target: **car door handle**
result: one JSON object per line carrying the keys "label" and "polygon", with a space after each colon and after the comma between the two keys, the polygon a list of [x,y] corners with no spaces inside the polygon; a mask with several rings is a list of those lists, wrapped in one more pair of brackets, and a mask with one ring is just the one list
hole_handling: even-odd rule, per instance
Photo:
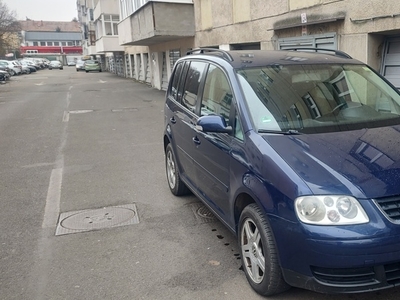
{"label": "car door handle", "polygon": [[173,118],[170,118],[170,122],[173,124],[177,123],[176,122],[176,121],[175,117],[171,117]]}
{"label": "car door handle", "polygon": [[196,145],[200,145],[201,143],[197,136],[196,136],[192,138],[192,140]]}

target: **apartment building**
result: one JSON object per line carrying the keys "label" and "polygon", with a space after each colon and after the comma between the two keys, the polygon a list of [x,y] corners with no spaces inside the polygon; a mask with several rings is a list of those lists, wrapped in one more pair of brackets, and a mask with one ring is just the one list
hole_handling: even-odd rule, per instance
{"label": "apartment building", "polygon": [[[96,25],[96,54],[111,52],[119,75],[146,82],[159,89],[166,89],[174,62],[190,49],[200,47],[211,47],[229,50],[240,49],[246,50],[259,49],[286,49],[300,47],[341,50],[370,65],[400,88],[400,2],[396,0],[275,0],[160,0],[156,1],[144,0],[78,0],[78,3],[90,2],[94,10],[93,21]],[[111,37],[115,39],[112,48],[106,40],[109,36],[104,34],[106,20],[111,23],[113,29]],[[116,18],[107,19],[110,14]]]}
{"label": "apartment building", "polygon": [[22,56],[30,56],[45,57],[53,59],[57,59],[66,63],[69,56],[82,56],[82,49],[81,44],[82,42],[80,24],[76,21],[67,22],[26,20],[27,21],[19,21],[22,30],[21,33],[21,42],[20,51]]}
{"label": "apartment building", "polygon": [[377,0],[277,0],[273,1],[257,0],[193,0],[196,14],[196,47],[215,46],[226,49],[285,49],[299,47],[325,48],[345,51],[353,57],[370,65],[400,88],[400,2],[396,0],[381,1]]}
{"label": "apartment building", "polygon": [[124,63],[124,47],[119,44],[118,35],[118,24],[120,20],[119,0],[77,0],[78,18],[82,25],[84,41],[83,44],[83,51],[85,56],[90,56],[99,60],[102,64],[104,69],[121,76],[125,76]]}

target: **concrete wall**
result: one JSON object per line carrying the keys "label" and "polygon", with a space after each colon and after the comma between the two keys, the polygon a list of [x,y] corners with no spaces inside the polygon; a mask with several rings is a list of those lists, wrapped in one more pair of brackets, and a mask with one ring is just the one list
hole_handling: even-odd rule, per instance
{"label": "concrete wall", "polygon": [[[245,43],[261,43],[261,49],[277,49],[277,42],[278,38],[298,37],[303,35],[302,25],[307,25],[306,35],[315,35],[333,32],[337,34],[338,48],[349,53],[350,55],[379,69],[382,57],[382,47],[385,37],[400,35],[400,0],[387,0],[383,1],[371,0],[278,0],[271,1],[261,0],[219,0],[217,6],[213,0],[194,0],[196,31],[195,43],[197,47],[214,46]],[[308,23],[302,24],[302,16],[305,12]]]}

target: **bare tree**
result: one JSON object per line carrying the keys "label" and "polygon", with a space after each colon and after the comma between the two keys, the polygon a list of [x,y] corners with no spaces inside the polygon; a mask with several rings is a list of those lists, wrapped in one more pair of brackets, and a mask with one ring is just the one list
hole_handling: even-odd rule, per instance
{"label": "bare tree", "polygon": [[14,51],[19,51],[19,34],[21,30],[20,23],[16,20],[16,11],[10,11],[7,5],[0,0],[0,56],[4,56],[7,52]]}

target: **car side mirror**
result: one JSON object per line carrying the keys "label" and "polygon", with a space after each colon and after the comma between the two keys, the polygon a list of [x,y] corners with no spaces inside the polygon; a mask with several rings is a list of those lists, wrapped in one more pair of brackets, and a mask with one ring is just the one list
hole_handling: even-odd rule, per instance
{"label": "car side mirror", "polygon": [[227,126],[224,117],[220,115],[206,115],[208,116],[203,116],[198,119],[196,125],[196,129],[203,132],[220,133],[228,133],[228,134],[232,133],[232,128],[231,126]]}

